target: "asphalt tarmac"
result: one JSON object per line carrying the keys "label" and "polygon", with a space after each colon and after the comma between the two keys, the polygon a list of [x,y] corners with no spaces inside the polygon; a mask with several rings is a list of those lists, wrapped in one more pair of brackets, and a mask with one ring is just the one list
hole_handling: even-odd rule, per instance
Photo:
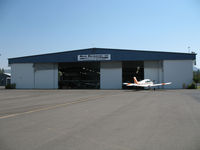
{"label": "asphalt tarmac", "polygon": [[163,90],[151,91],[113,90],[8,90],[0,89],[0,150],[200,150],[200,90]]}

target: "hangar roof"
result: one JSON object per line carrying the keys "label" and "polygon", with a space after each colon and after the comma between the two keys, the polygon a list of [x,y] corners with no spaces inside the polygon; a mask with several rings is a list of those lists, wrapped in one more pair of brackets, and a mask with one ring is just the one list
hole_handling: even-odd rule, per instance
{"label": "hangar roof", "polygon": [[118,49],[100,48],[90,48],[86,49],[76,50],[70,51],[66,51],[62,52],[45,54],[29,56],[13,58],[8,58],[9,64],[18,63],[50,63],[69,62],[90,61],[133,61],[154,60],[195,60],[196,56],[196,54],[186,53],[164,52],[153,51],[133,50]]}

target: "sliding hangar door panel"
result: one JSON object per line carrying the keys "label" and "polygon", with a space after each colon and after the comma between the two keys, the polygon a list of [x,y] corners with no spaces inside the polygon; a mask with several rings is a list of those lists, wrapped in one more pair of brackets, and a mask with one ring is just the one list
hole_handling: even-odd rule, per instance
{"label": "sliding hangar door panel", "polygon": [[15,83],[16,84],[16,88],[19,89],[25,89],[23,88],[32,89],[34,88],[34,72],[33,63],[14,63],[16,64],[11,64],[11,83]]}
{"label": "sliding hangar door panel", "polygon": [[163,82],[163,72],[162,65],[162,61],[144,61],[144,78],[147,79],[151,79],[151,80],[155,82],[153,83],[159,83]]}
{"label": "sliding hangar door panel", "polygon": [[121,89],[122,87],[122,66],[121,62],[101,62],[100,69],[100,88],[103,89]]}
{"label": "sliding hangar door panel", "polygon": [[193,77],[193,61],[191,60],[165,60],[163,61],[164,77],[164,82],[172,82],[172,84],[165,87],[166,88],[175,89],[179,89],[187,86],[192,83]]}
{"label": "sliding hangar door panel", "polygon": [[54,89],[58,88],[58,69],[56,64],[35,64],[34,67],[35,74],[34,75],[35,79],[34,81],[36,90],[37,89]]}

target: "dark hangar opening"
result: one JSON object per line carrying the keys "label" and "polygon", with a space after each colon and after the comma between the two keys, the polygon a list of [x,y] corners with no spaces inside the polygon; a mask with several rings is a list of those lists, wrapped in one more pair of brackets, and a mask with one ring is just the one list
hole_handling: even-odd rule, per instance
{"label": "dark hangar opening", "polygon": [[59,88],[62,89],[99,89],[100,87],[100,62],[77,62],[75,63],[59,63],[58,71],[59,75]]}
{"label": "dark hangar opening", "polygon": [[[133,80],[134,75],[136,77],[138,81],[143,80],[144,78],[144,61],[125,61],[123,62],[122,63],[122,79],[123,83],[131,83],[135,82]],[[121,87],[124,89],[141,89],[141,87],[128,87],[124,85]]]}

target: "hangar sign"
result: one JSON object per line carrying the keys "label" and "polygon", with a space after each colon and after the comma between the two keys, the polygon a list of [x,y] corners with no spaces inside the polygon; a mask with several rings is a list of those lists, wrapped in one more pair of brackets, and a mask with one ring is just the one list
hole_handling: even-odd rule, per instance
{"label": "hangar sign", "polygon": [[111,54],[85,54],[83,55],[78,55],[78,61],[96,61],[107,60],[111,60]]}

